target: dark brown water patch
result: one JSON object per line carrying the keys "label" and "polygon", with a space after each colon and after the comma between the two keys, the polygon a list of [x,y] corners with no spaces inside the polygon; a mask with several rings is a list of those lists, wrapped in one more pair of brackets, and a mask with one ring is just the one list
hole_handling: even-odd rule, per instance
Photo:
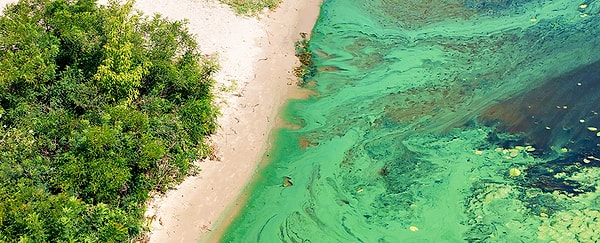
{"label": "dark brown water patch", "polygon": [[485,124],[491,125],[496,124],[499,131],[524,134],[536,147],[565,146],[574,149],[580,149],[589,150],[590,146],[595,147],[600,140],[597,135],[596,128],[600,128],[600,117],[596,111],[600,111],[600,61],[599,61],[548,80],[539,87],[499,103],[490,107],[483,112],[480,119]]}
{"label": "dark brown water patch", "polygon": [[312,52],[325,60],[328,60],[339,57],[339,56],[334,54],[330,54],[322,50],[318,49],[317,49]]}
{"label": "dark brown water patch", "polygon": [[310,147],[316,146],[320,143],[311,142],[308,138],[304,137],[300,137],[302,138],[299,138],[299,143],[300,147],[304,149]]}
{"label": "dark brown water patch", "polygon": [[321,66],[317,68],[318,71],[335,72],[342,70],[338,67],[332,66]]}
{"label": "dark brown water patch", "polygon": [[396,22],[403,28],[410,29],[416,29],[431,24],[454,19],[467,19],[477,14],[477,10],[466,8],[463,1],[455,0],[400,0],[386,0],[381,2],[381,6],[380,7],[387,18],[392,18],[391,21]]}

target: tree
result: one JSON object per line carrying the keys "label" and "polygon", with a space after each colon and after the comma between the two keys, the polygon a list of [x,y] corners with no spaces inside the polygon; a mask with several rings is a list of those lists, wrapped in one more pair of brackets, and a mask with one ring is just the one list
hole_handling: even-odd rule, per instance
{"label": "tree", "polygon": [[22,0],[7,7],[0,19],[0,242],[71,242],[76,241],[99,242],[119,242],[128,241],[142,232],[142,216],[149,191],[155,189],[164,190],[195,169],[193,161],[208,156],[210,150],[203,138],[215,131],[218,111],[213,105],[212,76],[219,66],[201,54],[193,37],[187,31],[184,21],[169,21],[158,15],[150,18],[133,11],[133,0],[120,4],[113,0],[104,8],[89,0]]}

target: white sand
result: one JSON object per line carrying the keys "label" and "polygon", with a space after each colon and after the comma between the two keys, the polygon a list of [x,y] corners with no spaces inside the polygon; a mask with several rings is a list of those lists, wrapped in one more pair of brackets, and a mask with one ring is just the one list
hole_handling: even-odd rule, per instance
{"label": "white sand", "polygon": [[[222,115],[219,119],[220,128],[212,138],[214,145],[218,148],[217,155],[220,161],[204,161],[199,163],[202,170],[197,176],[188,178],[174,190],[169,191],[164,197],[157,196],[151,201],[146,214],[152,220],[150,236],[150,242],[195,242],[202,237],[202,241],[216,241],[243,201],[242,192],[257,170],[261,157],[270,146],[267,142],[277,120],[277,113],[287,98],[294,94],[297,89],[293,84],[296,80],[291,71],[298,64],[294,52],[293,43],[299,39],[299,32],[310,32],[319,13],[320,0],[285,0],[275,12],[265,13],[258,18],[242,17],[238,16],[227,6],[220,3],[216,0],[138,0],[134,7],[148,15],[158,13],[171,19],[189,19],[189,31],[196,35],[201,49],[205,54],[217,54],[221,69],[215,77],[218,83],[227,86],[236,83],[237,89],[221,96]],[[0,6],[13,2],[17,0],[0,0]]]}

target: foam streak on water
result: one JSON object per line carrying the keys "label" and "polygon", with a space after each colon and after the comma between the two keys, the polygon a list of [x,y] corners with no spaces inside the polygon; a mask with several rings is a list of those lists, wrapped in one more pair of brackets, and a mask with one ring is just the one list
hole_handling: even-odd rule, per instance
{"label": "foam streak on water", "polygon": [[309,99],[291,101],[285,112],[286,120],[303,128],[295,130],[287,129],[279,130],[275,145],[268,155],[269,165],[262,171],[242,212],[226,233],[223,242],[550,242],[592,242],[600,240],[600,198],[598,190],[600,173],[600,115],[600,89],[600,2],[525,0],[518,1],[458,0],[411,1],[401,0],[325,0],[311,43],[317,72],[308,86],[318,93]]}

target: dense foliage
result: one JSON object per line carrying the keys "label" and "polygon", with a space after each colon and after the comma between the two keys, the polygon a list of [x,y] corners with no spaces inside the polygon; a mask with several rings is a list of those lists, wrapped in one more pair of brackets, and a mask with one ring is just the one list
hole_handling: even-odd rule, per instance
{"label": "dense foliage", "polygon": [[219,0],[222,2],[231,6],[238,14],[247,15],[255,15],[266,9],[272,10],[278,7],[282,0]]}
{"label": "dense foliage", "polygon": [[163,190],[194,170],[193,161],[211,153],[203,138],[215,130],[216,110],[212,103],[211,89],[213,82],[211,76],[218,68],[216,64],[199,53],[196,43],[182,21],[171,22],[159,16],[148,18],[132,10],[133,1],[120,4],[113,2],[106,6],[98,6],[95,0],[22,0],[7,7],[0,19],[0,242],[121,242],[130,240],[143,231],[142,220],[145,202],[151,190]]}

